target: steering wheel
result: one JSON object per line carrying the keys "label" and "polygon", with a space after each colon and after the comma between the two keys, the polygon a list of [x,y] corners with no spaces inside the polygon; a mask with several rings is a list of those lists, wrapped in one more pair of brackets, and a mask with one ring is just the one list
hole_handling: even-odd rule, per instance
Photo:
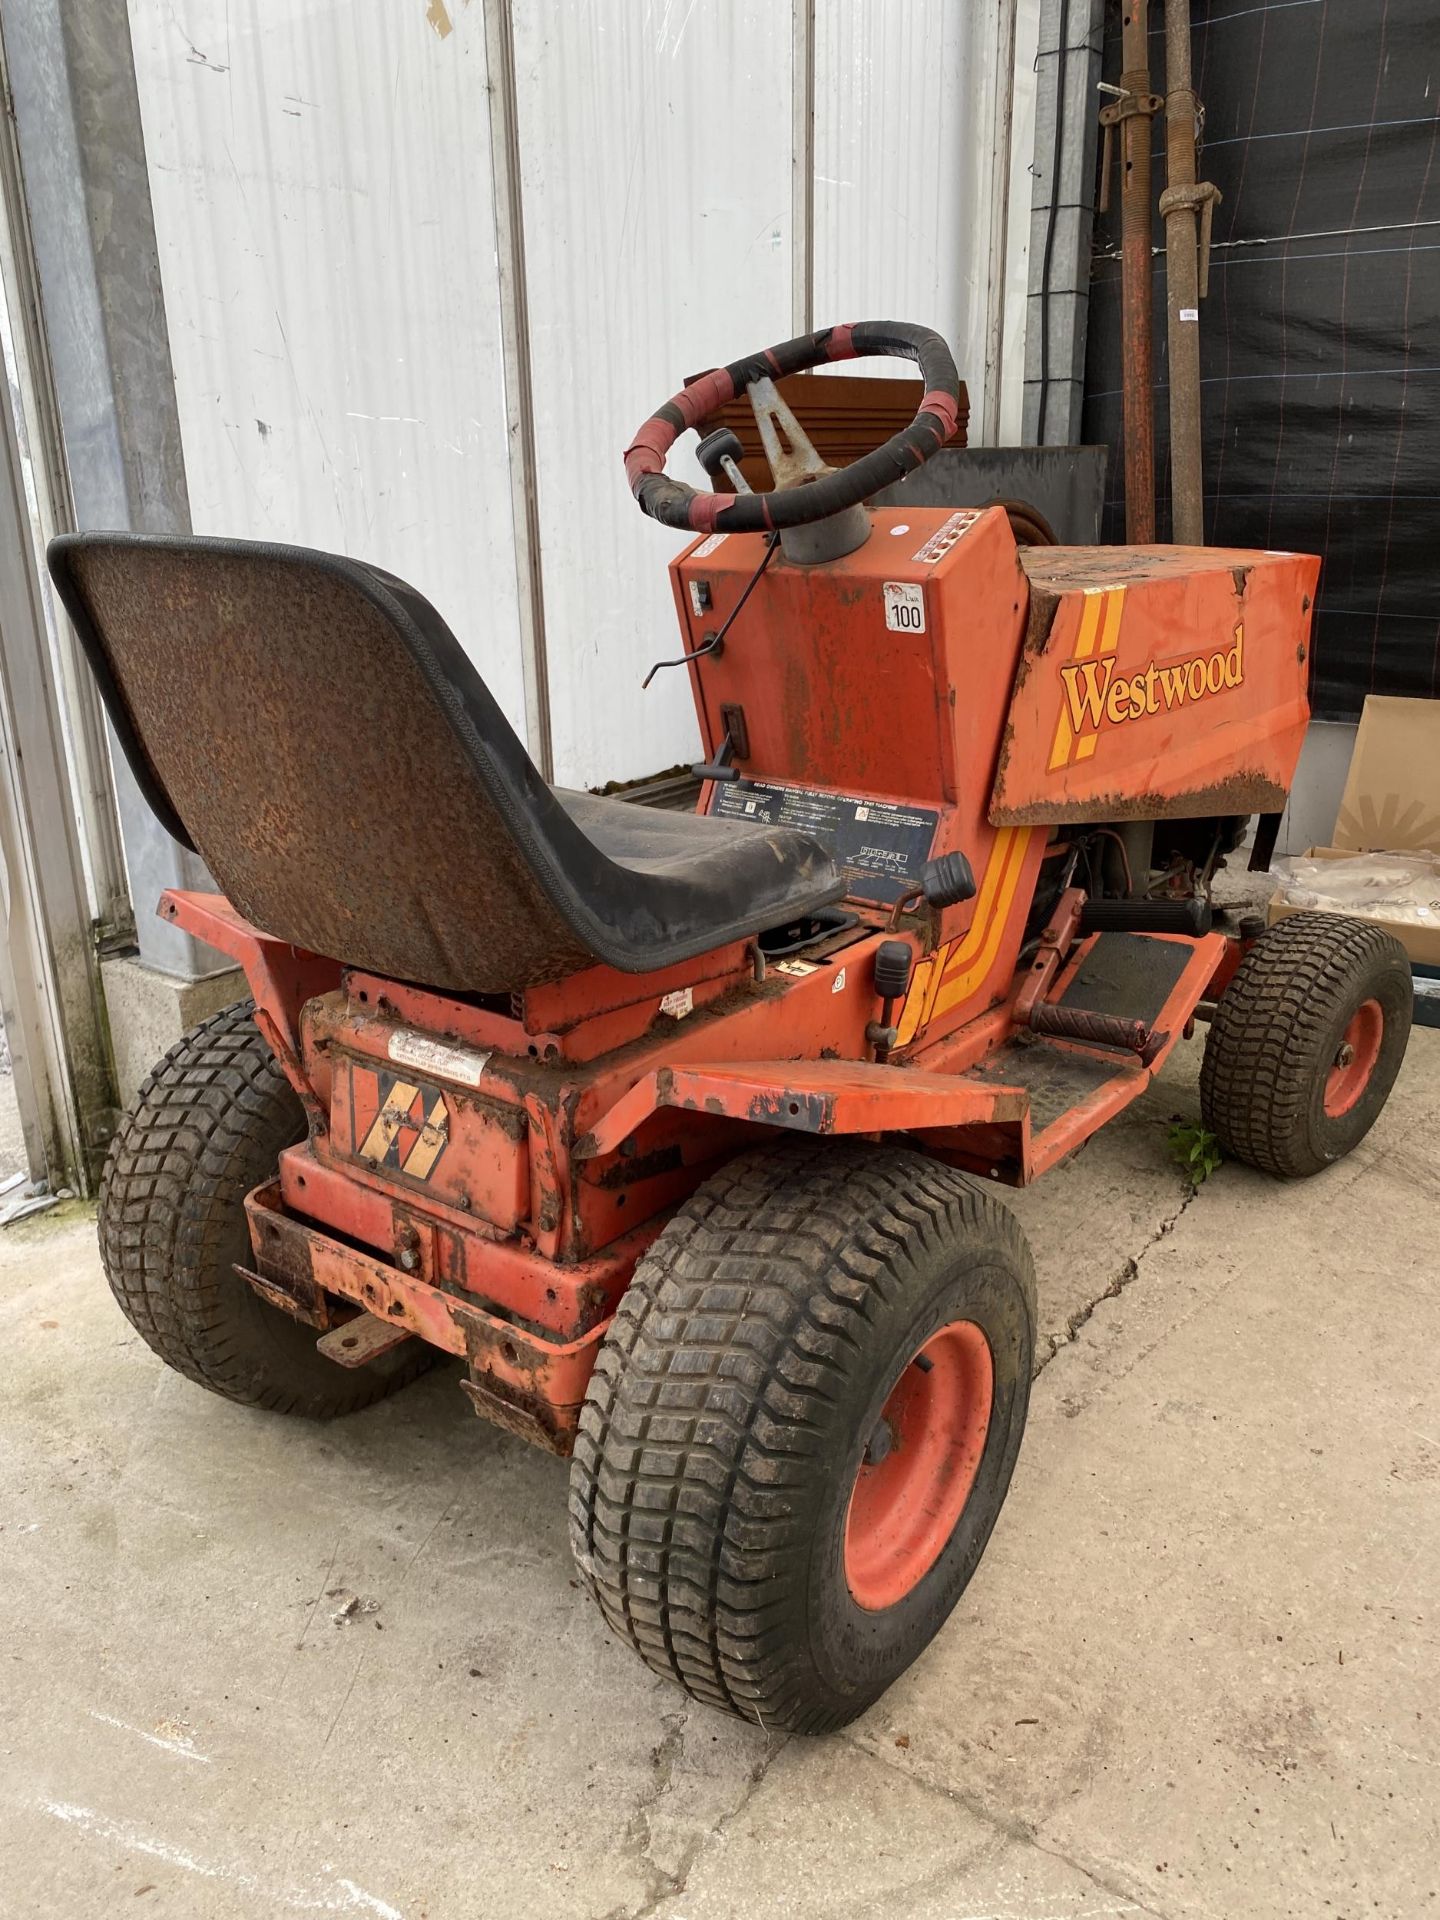
{"label": "steering wheel", "polygon": [[[955,431],[958,419],[959,380],[951,351],[938,332],[905,322],[863,322],[824,329],[767,349],[693,379],[646,420],[624,455],[627,480],[642,510],[665,525],[694,532],[776,531],[812,524],[855,505],[898,480],[931,457]],[[794,443],[798,427],[771,385],[774,379],[824,364],[872,356],[905,358],[917,363],[925,388],[915,420],[866,456],[837,471],[826,468],[800,433],[801,447],[779,448],[804,455],[796,467],[796,482],[757,493],[703,493],[664,474],[665,457],[677,437],[744,391],[748,392],[778,481],[774,419],[779,409],[787,439]],[[795,462],[781,461],[787,475]]]}

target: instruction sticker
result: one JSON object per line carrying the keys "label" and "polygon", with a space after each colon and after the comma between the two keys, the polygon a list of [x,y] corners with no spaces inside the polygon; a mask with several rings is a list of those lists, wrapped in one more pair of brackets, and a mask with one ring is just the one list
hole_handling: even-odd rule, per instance
{"label": "instruction sticker", "polygon": [[690,556],[691,560],[699,560],[713,555],[729,536],[726,532],[713,533],[696,548]]}
{"label": "instruction sticker", "polygon": [[918,633],[926,631],[924,591],[920,584],[911,582],[884,582],[883,589],[886,628],[891,630]]}
{"label": "instruction sticker", "polygon": [[399,1028],[390,1035],[387,1052],[391,1061],[473,1087],[478,1087],[489,1058],[489,1053],[450,1045],[414,1030]]}
{"label": "instruction sticker", "polygon": [[915,889],[924,863],[929,857],[939,816],[935,809],[814,788],[774,785],[741,779],[715,786],[708,809],[712,815],[794,829],[821,841],[844,871],[850,897],[890,904]]}

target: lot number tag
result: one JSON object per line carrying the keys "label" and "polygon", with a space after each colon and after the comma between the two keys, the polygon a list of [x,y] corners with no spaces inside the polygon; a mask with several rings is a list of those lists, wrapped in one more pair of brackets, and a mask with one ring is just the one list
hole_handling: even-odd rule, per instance
{"label": "lot number tag", "polygon": [[886,627],[891,630],[915,633],[925,632],[926,628],[924,593],[921,585],[913,582],[885,582],[883,588]]}

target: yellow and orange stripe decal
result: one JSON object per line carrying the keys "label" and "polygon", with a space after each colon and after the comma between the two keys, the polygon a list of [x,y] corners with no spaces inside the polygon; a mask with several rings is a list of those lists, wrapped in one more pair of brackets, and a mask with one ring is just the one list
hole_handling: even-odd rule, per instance
{"label": "yellow and orange stripe decal", "polygon": [[403,1165],[402,1171],[420,1180],[428,1180],[441,1153],[448,1143],[448,1115],[443,1095],[437,1094],[427,1111],[424,1126]]}
{"label": "yellow and orange stripe decal", "polygon": [[945,944],[918,964],[901,1014],[897,1045],[904,1045],[939,1014],[960,1003],[983,985],[998,958],[1034,828],[1005,826],[996,833],[980,885],[971,926],[959,939]]}
{"label": "yellow and orange stripe decal", "polygon": [[[1075,662],[1113,654],[1117,646],[1126,586],[1084,588],[1084,600],[1072,658]],[[1062,681],[1056,728],[1047,770],[1052,772],[1093,755],[1099,737],[1094,727],[1084,727],[1077,735],[1072,725],[1068,701]]]}
{"label": "yellow and orange stripe decal", "polygon": [[362,1159],[383,1160],[405,1122],[405,1117],[419,1090],[418,1084],[396,1080],[358,1152]]}

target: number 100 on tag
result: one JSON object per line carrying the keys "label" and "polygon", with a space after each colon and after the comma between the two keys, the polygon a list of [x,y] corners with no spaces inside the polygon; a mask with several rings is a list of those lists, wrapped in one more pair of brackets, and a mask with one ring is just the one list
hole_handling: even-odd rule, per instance
{"label": "number 100 on tag", "polygon": [[894,631],[920,633],[926,630],[924,591],[920,584],[912,582],[885,582],[883,588],[886,627]]}

